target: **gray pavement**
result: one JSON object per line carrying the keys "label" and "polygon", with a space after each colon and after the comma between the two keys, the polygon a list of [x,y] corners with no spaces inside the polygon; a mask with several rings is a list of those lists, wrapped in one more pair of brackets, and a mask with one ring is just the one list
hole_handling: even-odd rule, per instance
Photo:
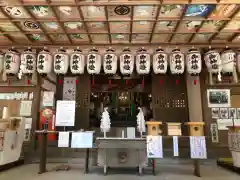
{"label": "gray pavement", "polygon": [[[52,171],[48,172],[44,174],[39,175],[37,174],[38,168],[38,164],[33,164],[25,165],[0,173],[0,180],[96,180],[94,179],[101,180],[146,180],[146,178],[149,180],[211,180],[215,179],[220,180],[240,180],[240,176],[234,173],[223,169],[215,165],[215,162],[208,162],[201,165],[201,169],[202,177],[196,177],[192,175],[193,170],[193,166],[189,161],[169,160],[170,161],[164,160],[164,161],[157,163],[157,176],[151,176],[150,171],[146,171],[146,174],[142,176],[138,176],[135,170],[117,170],[113,169],[109,170],[109,174],[107,176],[103,176],[102,169],[100,168],[91,168],[91,172],[88,174],[83,174],[83,165],[73,164],[71,165],[72,169],[69,171],[58,171],[60,172]],[[48,169],[50,170],[57,166],[57,164],[49,164]]]}

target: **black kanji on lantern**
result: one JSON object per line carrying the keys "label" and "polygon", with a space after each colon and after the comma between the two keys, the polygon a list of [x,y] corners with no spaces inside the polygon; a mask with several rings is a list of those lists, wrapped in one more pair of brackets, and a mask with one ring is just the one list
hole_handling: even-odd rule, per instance
{"label": "black kanji on lantern", "polygon": [[61,55],[57,55],[56,58],[56,62],[54,63],[59,64],[61,63],[61,61],[62,56]]}
{"label": "black kanji on lantern", "polygon": [[175,68],[177,70],[181,70],[182,68],[182,64],[181,66],[182,61],[181,57],[182,59],[181,55],[177,54],[176,56],[175,54],[175,65],[176,63]]}
{"label": "black kanji on lantern", "polygon": [[33,57],[31,55],[27,55],[26,58],[26,65],[27,63],[26,68],[28,70],[33,70]]}
{"label": "black kanji on lantern", "polygon": [[128,70],[130,70],[130,56],[128,55],[124,55],[124,60],[123,64],[124,62],[123,69]]}
{"label": "black kanji on lantern", "polygon": [[78,70],[79,68],[78,63],[80,59],[78,55],[74,54],[76,55],[73,55],[73,62],[72,69],[74,70]]}
{"label": "black kanji on lantern", "polygon": [[210,63],[212,67],[212,69],[218,69],[217,60],[216,59],[216,55],[214,54],[210,54],[209,57]]}
{"label": "black kanji on lantern", "polygon": [[146,56],[144,55],[140,55],[140,63],[139,61],[140,67],[139,65],[140,70],[146,70],[147,66],[146,68]]}
{"label": "black kanji on lantern", "polygon": [[191,57],[191,69],[195,69],[194,70],[198,69],[199,66],[198,65],[199,59],[198,61],[198,56],[195,54],[194,53]]}
{"label": "black kanji on lantern", "polygon": [[88,68],[91,70],[95,70],[95,63],[96,61],[95,60],[96,56],[91,54],[89,57],[89,64]]}
{"label": "black kanji on lantern", "polygon": [[73,64],[75,65],[72,65],[72,69],[74,70],[78,70],[79,68],[77,64]]}
{"label": "black kanji on lantern", "polygon": [[161,53],[159,56],[158,54],[158,58],[157,56],[158,60],[157,62],[158,64],[157,69],[163,70],[164,68],[164,57]]}
{"label": "black kanji on lantern", "polygon": [[8,70],[12,69],[11,68],[10,64],[12,60],[12,56],[10,55],[6,55],[5,60],[5,64],[6,62],[5,68]]}
{"label": "black kanji on lantern", "polygon": [[113,63],[112,58],[113,58],[111,54],[110,56],[109,53],[106,57],[106,64],[105,68],[108,70],[112,70],[112,61]]}
{"label": "black kanji on lantern", "polygon": [[39,65],[38,64],[38,69],[43,70],[44,68],[44,64],[43,66],[45,56],[43,55],[39,55],[38,63]]}

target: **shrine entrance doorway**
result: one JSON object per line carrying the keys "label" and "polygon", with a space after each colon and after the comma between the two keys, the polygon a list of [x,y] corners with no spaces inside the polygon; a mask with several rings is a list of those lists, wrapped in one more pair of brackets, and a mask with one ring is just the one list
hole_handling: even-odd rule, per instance
{"label": "shrine entrance doorway", "polygon": [[113,76],[102,75],[98,75],[93,77],[94,79],[94,83],[91,88],[90,109],[90,127],[100,127],[100,122],[101,116],[104,107],[107,107],[110,115],[111,121],[111,127],[136,127],[136,118],[138,111],[138,107],[142,107],[145,112],[145,116],[146,120],[152,118],[151,101],[152,101],[151,90],[151,76],[145,76],[143,81],[143,77],[137,76],[125,77],[121,77],[117,75]]}

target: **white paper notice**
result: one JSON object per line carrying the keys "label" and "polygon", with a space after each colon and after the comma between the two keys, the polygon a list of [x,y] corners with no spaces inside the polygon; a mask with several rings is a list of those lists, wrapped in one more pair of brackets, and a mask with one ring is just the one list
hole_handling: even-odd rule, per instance
{"label": "white paper notice", "polygon": [[162,140],[162,136],[147,136],[147,157],[150,158],[163,158],[163,153]]}
{"label": "white paper notice", "polygon": [[69,147],[69,132],[59,132],[58,143],[58,147]]}
{"label": "white paper notice", "polygon": [[190,142],[191,158],[194,159],[207,159],[206,144],[205,136],[190,136]]}
{"label": "white paper notice", "polygon": [[218,130],[228,130],[228,126],[233,126],[233,120],[231,119],[217,119],[217,122]]}
{"label": "white paper notice", "polygon": [[51,108],[54,104],[54,92],[48,91],[44,91],[43,94],[42,102],[42,106],[45,107],[50,106]]}
{"label": "white paper notice", "polygon": [[56,126],[74,126],[75,120],[75,101],[57,101],[56,116],[56,120],[55,118],[56,124],[55,122]]}
{"label": "white paper notice", "polygon": [[25,129],[32,129],[32,118],[25,118]]}
{"label": "white paper notice", "polygon": [[71,144],[71,148],[92,148],[93,146],[93,132],[73,132],[72,135]]}
{"label": "white paper notice", "polygon": [[177,156],[179,156],[179,151],[178,140],[178,136],[173,136],[173,150],[175,158]]}
{"label": "white paper notice", "polygon": [[20,110],[20,116],[31,116],[32,102],[33,101],[21,101]]}

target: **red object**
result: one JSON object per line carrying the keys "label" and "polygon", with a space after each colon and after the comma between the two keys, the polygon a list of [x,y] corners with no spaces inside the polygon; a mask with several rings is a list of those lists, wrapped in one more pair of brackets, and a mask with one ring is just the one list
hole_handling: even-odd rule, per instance
{"label": "red object", "polygon": [[159,80],[159,84],[162,85],[163,81],[161,80]]}
{"label": "red object", "polygon": [[77,78],[75,82],[76,84],[77,85],[78,85],[78,81]]}
{"label": "red object", "polygon": [[125,83],[127,86],[129,82],[126,78]]}
{"label": "red object", "polygon": [[10,79],[9,81],[8,79],[8,85],[12,84],[11,83]]}
{"label": "red object", "polygon": [[27,80],[27,84],[30,85],[31,81],[29,80]]}
{"label": "red object", "polygon": [[[52,110],[53,115],[52,118],[48,119],[48,129],[49,131],[53,131],[56,130],[55,123],[55,110],[53,110],[50,108],[45,108],[41,110],[40,113],[40,120],[39,129],[43,129],[43,127],[46,122],[46,118],[43,116],[44,112],[44,111],[48,110]],[[48,134],[48,141],[54,141],[58,138],[56,138],[56,134],[52,133],[50,134]],[[40,142],[40,136],[38,136],[39,144]]]}
{"label": "red object", "polygon": [[177,80],[175,82],[177,86],[179,83],[179,81]]}
{"label": "red object", "polygon": [[109,80],[108,83],[110,87],[112,84],[112,80]]}
{"label": "red object", "polygon": [[198,84],[197,83],[197,80],[194,80],[194,85]]}
{"label": "red object", "polygon": [[95,83],[94,77],[92,80],[92,85],[96,84]]}
{"label": "red object", "polygon": [[60,78],[58,81],[59,86],[60,85],[62,84],[62,80]]}
{"label": "red object", "polygon": [[142,79],[142,84],[141,82],[142,88],[144,88],[145,84],[144,79]]}

